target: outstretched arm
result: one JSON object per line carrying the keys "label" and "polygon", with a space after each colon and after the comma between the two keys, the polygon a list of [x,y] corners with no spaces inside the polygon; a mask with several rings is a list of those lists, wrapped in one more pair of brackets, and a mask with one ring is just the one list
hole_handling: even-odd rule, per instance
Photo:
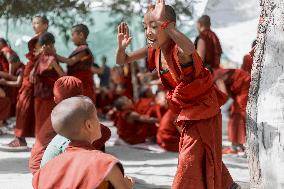
{"label": "outstretched arm", "polygon": [[132,37],[129,36],[129,29],[127,24],[123,22],[118,27],[118,33],[117,38],[118,46],[116,54],[116,63],[120,65],[133,62],[140,59],[147,57],[147,47],[142,48],[133,52],[127,54],[125,51],[125,50],[129,45],[131,43]]}

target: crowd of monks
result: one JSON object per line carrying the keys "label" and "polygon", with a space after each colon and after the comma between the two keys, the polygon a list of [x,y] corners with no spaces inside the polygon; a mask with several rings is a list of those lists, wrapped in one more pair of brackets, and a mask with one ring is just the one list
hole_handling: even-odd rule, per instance
{"label": "crowd of monks", "polygon": [[[179,189],[203,188],[214,189],[240,188],[232,179],[222,160],[222,153],[243,154],[245,150],[246,128],[246,107],[250,82],[250,75],[255,47],[255,41],[251,50],[244,58],[241,68],[223,68],[221,61],[222,49],[218,38],[211,28],[210,16],[205,15],[199,18],[196,25],[199,35],[193,43],[175,27],[176,17],[174,9],[161,0],[157,0],[156,6],[150,6],[144,17],[144,25],[148,46],[127,54],[125,50],[131,41],[127,24],[122,22],[118,27],[118,47],[116,57],[117,66],[111,69],[106,64],[106,57],[103,57],[101,66],[96,64],[91,50],[86,43],[89,33],[88,27],[83,24],[74,25],[71,29],[71,38],[76,48],[68,57],[60,56],[54,45],[56,40],[53,34],[48,31],[49,22],[45,16],[34,16],[32,25],[35,35],[28,43],[27,63],[23,64],[17,54],[4,39],[0,37],[0,127],[4,127],[9,118],[15,116],[17,121],[14,130],[15,139],[8,144],[1,144],[0,149],[8,151],[28,150],[26,137],[35,137],[35,142],[33,146],[29,163],[30,170],[34,174],[33,187],[39,188],[132,188],[134,183],[131,178],[124,176],[123,166],[115,157],[105,154],[105,142],[112,136],[109,128],[100,124],[97,117],[112,120],[120,140],[130,145],[148,142],[155,142],[162,148],[168,151],[179,152],[178,168],[172,188]],[[230,97],[233,101],[229,110],[228,139],[232,143],[231,147],[222,149],[222,117],[220,108]],[[61,140],[60,148],[67,143],[67,147],[52,158],[48,157],[52,145],[56,145]],[[139,59],[144,59],[146,70],[132,63]],[[95,74],[99,75],[100,85],[96,87],[93,79]],[[133,76],[137,76],[137,88],[133,87]],[[64,63],[67,69],[61,68]],[[1,129],[0,134],[6,134]]]}

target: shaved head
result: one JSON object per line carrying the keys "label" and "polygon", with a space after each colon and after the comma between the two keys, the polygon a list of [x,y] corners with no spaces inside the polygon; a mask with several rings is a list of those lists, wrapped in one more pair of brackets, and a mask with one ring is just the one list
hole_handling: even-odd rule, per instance
{"label": "shaved head", "polygon": [[207,28],[210,28],[211,26],[211,20],[209,16],[208,15],[205,15],[201,16],[198,20],[198,21],[200,24],[201,25]]}
{"label": "shaved head", "polygon": [[81,131],[81,130],[84,126],[87,120],[92,120],[94,116],[95,113],[96,115],[96,109],[92,101],[92,100],[87,97],[83,96],[75,96],[77,97],[72,97],[64,100],[59,103],[53,110],[51,114],[51,118],[52,124],[53,127],[56,132],[57,133],[71,140],[82,140]]}

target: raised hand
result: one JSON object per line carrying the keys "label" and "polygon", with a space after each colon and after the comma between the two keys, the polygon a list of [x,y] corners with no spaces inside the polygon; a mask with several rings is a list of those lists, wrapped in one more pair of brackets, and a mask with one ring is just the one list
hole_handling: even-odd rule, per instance
{"label": "raised hand", "polygon": [[156,0],[155,8],[154,9],[151,13],[152,18],[156,21],[158,21],[162,22],[166,20],[165,11],[165,0]]}
{"label": "raised hand", "polygon": [[118,48],[122,49],[126,49],[129,44],[131,43],[132,37],[129,36],[129,30],[128,25],[124,22],[122,22],[118,27],[118,33],[117,38],[118,44]]}

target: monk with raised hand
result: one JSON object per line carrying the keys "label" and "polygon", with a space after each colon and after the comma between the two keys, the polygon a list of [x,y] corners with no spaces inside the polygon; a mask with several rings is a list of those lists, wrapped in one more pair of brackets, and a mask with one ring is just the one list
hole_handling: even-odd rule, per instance
{"label": "monk with raised hand", "polygon": [[211,21],[209,16],[207,15],[203,15],[198,19],[197,24],[197,29],[199,33],[199,35],[196,40],[195,44],[197,51],[202,59],[204,63],[204,66],[208,68],[213,70],[213,71],[219,68],[220,68],[220,60],[222,52],[222,50],[220,42],[217,36],[211,29]]}
{"label": "monk with raised hand", "polygon": [[93,69],[92,69],[94,61],[94,57],[89,47],[88,48],[87,39],[89,34],[89,30],[87,26],[83,24],[77,24],[72,27],[71,32],[71,37],[72,41],[77,48],[70,54],[68,58],[61,56],[57,54],[57,58],[59,62],[66,63],[67,65],[67,75],[73,76],[76,77],[82,81],[83,81],[84,95],[89,97],[95,102],[96,95],[95,92],[93,76]]}
{"label": "monk with raised hand", "polygon": [[195,49],[194,44],[182,33],[176,27],[176,15],[174,10],[171,6],[165,5],[165,1],[161,0],[157,0],[154,9],[152,6],[144,16],[144,28],[148,44],[148,48],[146,47],[130,53],[125,52],[126,47],[130,44],[131,40],[126,22],[118,26],[118,47],[116,60],[118,64],[124,64],[132,62],[138,59],[147,58],[150,71],[156,69],[161,80],[164,86],[168,91],[167,98],[169,107],[176,115],[176,119],[182,131],[181,134],[179,156],[179,162],[172,189],[202,189],[207,188],[211,189],[230,188],[236,186],[228,172],[222,170],[227,170],[222,161],[222,123],[220,107],[224,102],[223,95],[213,84],[210,72],[204,68],[202,60]]}
{"label": "monk with raised hand", "polygon": [[100,124],[97,115],[96,109],[92,101],[88,97],[80,96],[66,99],[59,103],[52,111],[51,118],[52,126],[57,133],[71,140],[66,152],[51,160],[46,165],[36,172],[33,178],[33,187],[37,189],[50,188],[75,188],[90,189],[103,187],[104,188],[109,188],[105,185],[111,185],[117,189],[129,189],[133,187],[133,180],[124,176],[124,172],[121,163],[114,157],[99,151],[93,148],[92,143],[101,137]]}
{"label": "monk with raised hand", "polygon": [[[31,156],[29,162],[29,166],[30,170],[33,174],[39,169],[41,164],[43,165],[58,155],[64,152],[66,148],[63,148],[63,145],[67,146],[70,142],[69,140],[61,136],[56,136],[56,133],[52,127],[51,119],[49,115],[49,117],[44,124],[37,137],[34,145],[31,152]],[[57,80],[54,84],[53,93],[54,97],[54,101],[57,105],[60,102],[65,99],[83,94],[83,84],[81,80],[72,76],[63,76]],[[110,129],[105,126],[101,125],[102,137],[93,143],[93,147],[97,149],[103,151],[105,146],[105,142],[110,138],[111,134]],[[58,138],[60,138],[60,143],[58,142]],[[49,150],[45,151],[48,147]],[[57,145],[54,145],[55,141]],[[52,143],[49,145],[50,141]]]}

